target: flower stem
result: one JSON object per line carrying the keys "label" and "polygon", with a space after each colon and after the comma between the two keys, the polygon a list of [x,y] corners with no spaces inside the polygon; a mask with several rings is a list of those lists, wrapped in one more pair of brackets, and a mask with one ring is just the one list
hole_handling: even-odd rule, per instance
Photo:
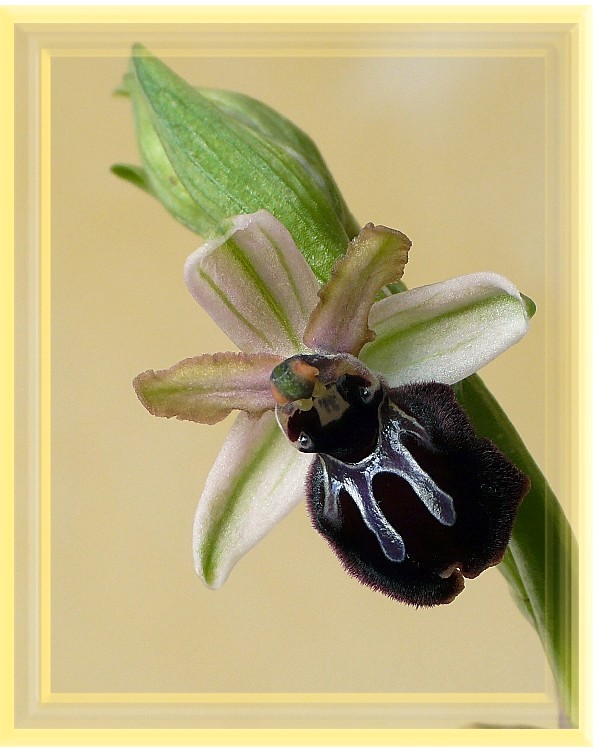
{"label": "flower stem", "polygon": [[578,722],[578,643],[576,606],[578,591],[577,566],[577,544],[568,522],[558,501],[516,430],[479,376],[473,375],[461,382],[457,395],[479,434],[489,438],[503,451],[512,462],[531,478],[531,489],[519,509],[509,547],[500,567],[521,609],[534,626],[542,642],[555,678],[561,705],[570,721],[576,726]]}

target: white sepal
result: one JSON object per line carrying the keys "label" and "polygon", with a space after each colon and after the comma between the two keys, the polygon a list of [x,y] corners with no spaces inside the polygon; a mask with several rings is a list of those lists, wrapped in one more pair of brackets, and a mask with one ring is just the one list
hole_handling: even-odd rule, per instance
{"label": "white sepal", "polygon": [[192,295],[239,348],[245,352],[265,352],[282,355],[303,351],[302,337],[308,319],[317,302],[319,283],[285,227],[268,212],[262,210],[252,214],[233,217],[231,230],[226,235],[210,240],[188,257],[184,271],[185,281]]}
{"label": "white sepal", "polygon": [[305,480],[314,456],[301,453],[288,444],[277,423],[273,410],[268,412],[258,419],[239,414],[210,472],[195,515],[193,538],[193,548],[196,571],[210,588],[217,589],[225,582],[235,563],[261,539],[304,498]]}
{"label": "white sepal", "polygon": [[373,370],[382,374],[392,387],[409,383],[431,381],[453,384],[477,371],[523,337],[528,328],[528,317],[524,303],[517,288],[505,278],[495,273],[482,272],[459,277],[392,295],[374,304],[369,315],[369,327],[376,332],[376,338],[361,350],[360,359]]}

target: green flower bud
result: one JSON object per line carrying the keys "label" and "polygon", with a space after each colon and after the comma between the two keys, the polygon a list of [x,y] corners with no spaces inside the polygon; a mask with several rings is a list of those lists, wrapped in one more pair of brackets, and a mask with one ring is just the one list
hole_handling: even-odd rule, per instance
{"label": "green flower bud", "polygon": [[306,134],[266,105],[243,95],[209,89],[195,89],[137,44],[120,93],[129,92],[133,105],[137,135],[144,169],[126,165],[114,165],[114,173],[149,191],[182,223],[204,237],[222,233],[227,217],[266,209],[285,225],[320,281],[327,280],[334,262],[345,250],[349,235],[356,233],[356,226],[333,179],[315,145]]}

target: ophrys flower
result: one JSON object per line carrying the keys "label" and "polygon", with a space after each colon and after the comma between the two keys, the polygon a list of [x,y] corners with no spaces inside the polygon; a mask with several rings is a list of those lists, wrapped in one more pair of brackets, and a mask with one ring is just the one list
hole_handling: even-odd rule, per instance
{"label": "ophrys flower", "polygon": [[348,570],[358,578],[396,598],[417,606],[450,602],[463,587],[463,576],[475,576],[501,558],[510,536],[514,514],[530,484],[488,440],[478,439],[449,387],[491,360],[526,333],[528,319],[523,300],[513,284],[496,274],[478,273],[375,300],[382,287],[401,278],[411,243],[403,233],[368,224],[336,264],[331,278],[322,289],[286,229],[266,211],[234,218],[228,235],[205,243],[186,262],[185,277],[191,293],[243,352],[190,357],[165,371],[148,371],[135,378],[135,388],[143,404],[155,415],[213,423],[237,408],[240,413],[208,478],[197,509],[194,530],[194,556],[197,570],[209,587],[221,586],[235,562],[299,502],[308,486],[310,511],[316,527],[332,544]]}

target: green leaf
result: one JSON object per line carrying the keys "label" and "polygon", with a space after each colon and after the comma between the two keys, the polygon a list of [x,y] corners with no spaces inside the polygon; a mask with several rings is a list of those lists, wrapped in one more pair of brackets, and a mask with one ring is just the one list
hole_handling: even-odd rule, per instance
{"label": "green leaf", "polygon": [[531,623],[533,627],[537,628],[535,616],[528,593],[524,585],[521,574],[514,557],[510,546],[505,553],[503,560],[500,566],[500,570],[507,581],[509,585],[509,589],[514,601],[525,617]]}
{"label": "green leaf", "polygon": [[[129,73],[124,78],[124,87],[131,93],[138,144],[143,165],[143,173],[146,190],[158,199],[175,218],[190,229],[201,234],[204,227],[204,216],[202,210],[182,184],[170,162],[151,120],[150,111],[141,93],[135,76]],[[131,176],[129,170],[124,174],[115,173],[129,180]]]}
{"label": "green leaf", "polygon": [[352,216],[340,191],[315,143],[305,132],[286,118],[264,103],[241,93],[215,89],[199,88],[198,90],[202,95],[222,109],[228,116],[244,123],[297,158],[303,166],[321,186],[327,194],[339,219],[345,228],[349,238],[358,234],[358,225]]}
{"label": "green leaf", "polygon": [[[301,137],[300,152],[294,148],[298,139],[295,132],[276,122],[261,131],[262,109],[257,107],[247,123],[244,100],[236,117],[229,115],[229,99],[220,106],[184,81],[140,46],[135,46],[130,75],[126,80],[126,87],[131,92],[142,159],[154,192],[175,217],[202,236],[209,237],[224,231],[224,221],[231,216],[249,213],[265,208],[286,226],[319,280],[327,281],[335,260],[343,254],[349,238],[342,222],[346,220],[342,201],[336,197],[329,172],[320,172],[320,160]],[[280,141],[279,131],[289,134]]]}

